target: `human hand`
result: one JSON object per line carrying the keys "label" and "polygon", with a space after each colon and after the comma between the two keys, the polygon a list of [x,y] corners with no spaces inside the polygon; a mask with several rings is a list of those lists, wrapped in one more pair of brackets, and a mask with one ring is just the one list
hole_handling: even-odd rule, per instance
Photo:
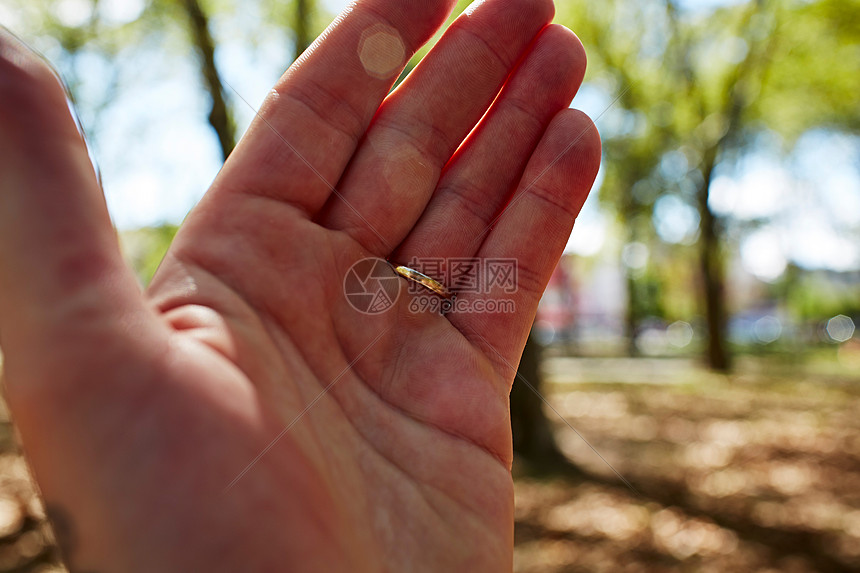
{"label": "human hand", "polygon": [[[597,132],[584,114],[566,109],[585,73],[585,53],[572,32],[552,24],[551,0],[488,0],[457,20],[409,78],[391,96],[387,93],[409,56],[445,22],[452,0],[360,0],[281,78],[212,187],[184,224],[149,289],[143,294],[123,263],[96,178],[58,82],[47,68],[15,40],[0,31],[0,331],[8,402],[70,567],[76,571],[476,571],[512,568],[513,502],[508,394],[537,304],[598,169],[600,148]],[[361,314],[344,296],[344,279],[354,262],[376,256],[401,264],[424,257],[516,258],[519,278],[516,293],[461,294],[460,301],[510,298],[516,313],[414,312],[407,291],[383,314]]]}

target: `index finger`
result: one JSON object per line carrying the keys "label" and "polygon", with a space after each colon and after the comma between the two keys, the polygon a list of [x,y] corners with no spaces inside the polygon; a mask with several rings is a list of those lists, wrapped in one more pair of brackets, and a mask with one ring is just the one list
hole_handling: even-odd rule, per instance
{"label": "index finger", "polygon": [[226,164],[223,175],[227,184],[216,188],[216,192],[249,192],[277,199],[298,207],[309,216],[313,215],[327,200],[380,104],[414,52],[442,25],[453,7],[454,0],[358,0],[345,10],[281,78],[270,94],[244,139]]}

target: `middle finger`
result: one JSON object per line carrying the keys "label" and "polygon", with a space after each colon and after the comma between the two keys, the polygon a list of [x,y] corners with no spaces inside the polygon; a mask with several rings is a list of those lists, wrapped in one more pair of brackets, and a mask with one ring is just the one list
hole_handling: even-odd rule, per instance
{"label": "middle finger", "polygon": [[551,0],[488,0],[468,10],[454,22],[439,43],[400,87],[385,100],[339,185],[346,202],[332,196],[317,220],[326,227],[344,231],[374,254],[385,256],[406,236],[422,212],[438,181],[442,168],[492,103],[509,74],[535,37],[552,19],[554,8]]}

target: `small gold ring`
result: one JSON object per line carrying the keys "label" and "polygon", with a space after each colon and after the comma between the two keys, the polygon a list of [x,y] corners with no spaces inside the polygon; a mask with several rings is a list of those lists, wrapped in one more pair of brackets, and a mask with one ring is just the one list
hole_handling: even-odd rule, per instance
{"label": "small gold ring", "polygon": [[418,283],[446,299],[451,299],[453,295],[442,283],[416,270],[403,266],[396,266],[395,271],[403,277]]}

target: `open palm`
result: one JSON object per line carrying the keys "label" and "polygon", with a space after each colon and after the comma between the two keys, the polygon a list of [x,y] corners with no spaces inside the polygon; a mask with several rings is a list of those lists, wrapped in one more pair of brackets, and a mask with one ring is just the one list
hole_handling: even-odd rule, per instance
{"label": "open palm", "polygon": [[[451,0],[362,0],[349,9],[281,79],[203,200],[188,218],[147,292],[142,295],[122,261],[85,148],[68,113],[62,90],[47,68],[8,35],[0,35],[0,324],[8,400],[64,551],[74,571],[315,571],[352,570],[434,571],[511,569],[513,504],[508,393],[538,300],[595,176],[600,156],[597,133],[585,115],[566,109],[584,75],[585,55],[573,33],[552,24],[551,0],[488,0],[457,20],[423,62],[394,93],[387,93],[411,54],[445,21]],[[445,314],[416,310],[414,294],[399,277],[400,295],[385,312],[361,313],[344,294],[345,279],[356,262],[373,257],[399,264],[431,259],[515,260],[518,288],[459,293],[461,306]],[[486,303],[505,299],[511,308]]]}

